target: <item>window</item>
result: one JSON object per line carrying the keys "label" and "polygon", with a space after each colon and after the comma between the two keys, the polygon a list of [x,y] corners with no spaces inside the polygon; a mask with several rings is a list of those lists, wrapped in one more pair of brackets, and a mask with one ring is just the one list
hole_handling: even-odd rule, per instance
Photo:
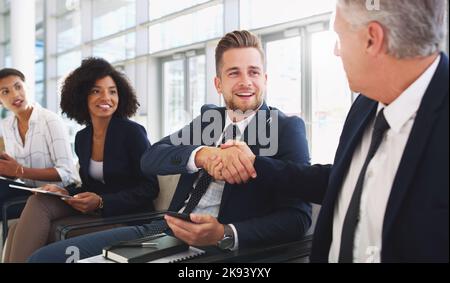
{"label": "window", "polygon": [[62,15],[58,17],[56,21],[57,31],[57,51],[62,52],[66,50],[71,49],[81,44],[81,18],[79,10],[74,10]]}
{"label": "window", "polygon": [[122,31],[136,25],[136,5],[134,0],[95,0],[93,3],[93,38],[96,39],[103,37]]}
{"label": "window", "polygon": [[195,55],[191,57],[176,59],[164,59],[162,64],[163,74],[164,135],[168,135],[182,128],[194,118],[200,114],[200,110],[206,101],[206,60],[205,55]]}
{"label": "window", "polygon": [[301,39],[299,35],[291,38],[276,40],[267,42],[266,46],[267,64],[267,69],[270,70],[267,91],[267,101],[269,105],[277,107],[287,114],[300,116],[302,115],[301,90],[302,84],[301,80],[302,76],[301,71]]}
{"label": "window", "polygon": [[61,55],[59,55],[57,59],[57,73],[58,77],[61,77],[66,75],[79,66],[80,66],[81,62],[81,51],[74,51]]}
{"label": "window", "polygon": [[177,12],[196,5],[210,1],[208,0],[150,0],[149,10],[150,20],[154,20],[173,13]]}
{"label": "window", "polygon": [[279,0],[275,1],[271,0],[240,0],[240,20],[242,29],[254,29],[268,26],[287,22],[332,11],[335,6],[335,0],[308,1],[302,0]]}
{"label": "window", "polygon": [[35,52],[35,100],[41,105],[45,107],[46,106],[45,87],[45,52],[44,17],[44,0],[37,0],[35,8],[36,10],[35,29],[36,27]]}
{"label": "window", "polygon": [[149,27],[149,39],[150,53],[154,53],[163,50],[187,45],[203,41],[221,36],[223,33],[223,4],[208,7],[190,14],[182,15],[171,20],[168,20],[160,23],[154,24]]}
{"label": "window", "polygon": [[176,60],[174,61],[166,62],[163,66],[163,72],[164,80],[163,84],[165,119],[165,136],[184,126],[189,120],[188,114],[185,110],[185,93],[184,60]]}
{"label": "window", "polygon": [[307,134],[312,159],[312,163],[332,163],[338,143],[341,130],[352,101],[352,97],[340,59],[334,55],[333,51],[335,39],[334,33],[326,30],[327,23],[319,22],[278,33],[263,36],[263,40],[266,51],[268,80],[267,97],[268,104],[276,107],[288,115],[295,115],[303,118],[307,127]]}
{"label": "window", "polygon": [[5,50],[4,61],[5,67],[12,67],[11,49],[11,46],[9,42],[4,45]]}
{"label": "window", "polygon": [[128,34],[111,39],[101,43],[94,46],[93,52],[94,56],[101,57],[105,59],[110,62],[116,62],[128,59],[135,58],[135,32]]}
{"label": "window", "polygon": [[340,58],[336,57],[333,52],[335,40],[335,34],[329,30],[312,34],[312,122],[312,136],[309,141],[311,148],[311,154],[313,163],[318,163],[323,164],[332,163],[338,144],[341,131],[352,102],[352,96]]}

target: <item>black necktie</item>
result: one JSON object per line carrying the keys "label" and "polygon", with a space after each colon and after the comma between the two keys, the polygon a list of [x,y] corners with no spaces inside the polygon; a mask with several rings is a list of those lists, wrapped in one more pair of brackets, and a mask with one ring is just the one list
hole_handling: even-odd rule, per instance
{"label": "black necktie", "polygon": [[[198,204],[203,196],[206,192],[213,179],[207,172],[203,171],[195,187],[192,191],[191,195],[187,204],[185,208],[182,213],[186,214],[190,214],[195,208]],[[146,236],[150,236],[155,235],[162,233],[169,228],[165,220],[155,221],[150,224],[145,226],[147,230],[145,234]],[[230,124],[224,132],[222,140],[222,144],[230,139],[235,140],[239,132],[239,130],[236,125]]]}
{"label": "black necktie", "polygon": [[349,263],[353,262],[353,254],[355,230],[359,221],[359,216],[361,197],[363,189],[364,180],[368,166],[380,145],[385,132],[390,128],[384,116],[384,109],[382,109],[378,115],[375,122],[369,151],[361,171],[346,214],[343,225],[340,248],[339,258],[339,262],[344,263]]}

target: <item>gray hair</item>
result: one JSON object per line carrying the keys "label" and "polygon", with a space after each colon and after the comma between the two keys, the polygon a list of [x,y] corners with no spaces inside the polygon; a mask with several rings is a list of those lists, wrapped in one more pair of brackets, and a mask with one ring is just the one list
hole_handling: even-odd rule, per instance
{"label": "gray hair", "polygon": [[[355,28],[366,25],[371,22],[376,22],[380,23],[387,34],[387,49],[389,54],[399,59],[408,58],[425,57],[440,51],[446,31],[446,25],[444,24],[447,5],[445,0],[338,0],[337,3],[340,10],[348,22]],[[369,5],[377,4],[376,2],[380,3],[378,7]]]}

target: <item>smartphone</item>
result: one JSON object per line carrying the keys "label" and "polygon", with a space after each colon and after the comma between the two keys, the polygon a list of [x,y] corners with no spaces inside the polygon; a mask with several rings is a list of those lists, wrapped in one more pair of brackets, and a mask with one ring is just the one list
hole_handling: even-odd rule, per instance
{"label": "smartphone", "polygon": [[164,214],[166,214],[172,217],[174,217],[188,222],[192,222],[190,218],[190,215],[188,214],[175,212],[169,211]]}

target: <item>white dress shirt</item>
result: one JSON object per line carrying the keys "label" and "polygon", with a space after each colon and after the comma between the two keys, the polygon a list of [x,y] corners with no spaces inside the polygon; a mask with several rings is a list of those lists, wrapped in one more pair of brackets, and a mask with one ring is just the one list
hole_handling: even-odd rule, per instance
{"label": "white dress shirt", "polygon": [[[201,199],[199,203],[194,210],[193,213],[200,214],[205,214],[210,215],[216,218],[218,217],[221,203],[222,196],[225,185],[225,181],[217,181],[213,180],[209,186],[206,192]],[[236,136],[236,140],[241,140],[242,136],[251,120],[255,117],[256,113],[243,120],[234,124],[238,127],[239,131]],[[195,173],[200,170],[195,163],[195,157],[198,151],[205,147],[203,146],[193,151],[191,155],[187,165],[187,169],[189,173]],[[238,249],[238,235],[235,227],[233,224],[229,224],[233,230],[235,240],[235,244],[232,250]],[[227,114],[225,124],[224,131],[228,128],[229,125],[233,124],[233,122]],[[220,144],[223,138],[224,132],[223,132],[219,139],[216,142],[216,146]],[[195,187],[197,183],[199,178],[195,182],[193,186]],[[180,210],[180,211],[184,210],[184,207]],[[186,205],[189,198],[185,203]]]}
{"label": "white dress shirt", "polygon": [[95,161],[91,159],[90,161],[89,172],[90,177],[95,180],[100,182],[104,183],[103,169],[104,165],[103,161],[101,162]]}
{"label": "white dress shirt", "polygon": [[[54,113],[41,107],[39,104],[35,103],[33,109],[29,122],[29,128],[25,137],[25,143],[24,145],[19,133],[18,125],[18,121],[15,115],[11,115],[2,121],[2,129],[6,153],[16,160],[20,164],[25,167],[38,169],[51,168],[55,168],[59,175],[62,181],[53,183],[63,187],[80,181],[76,171],[72,152],[66,127],[62,119]],[[28,185],[33,186],[41,186],[52,182],[44,182],[24,179],[23,181]]]}
{"label": "white dress shirt", "polygon": [[[409,87],[393,102],[387,106],[379,103],[377,113],[384,108],[384,114],[390,128],[386,133],[375,155],[369,164],[364,181],[360,209],[360,220],[356,228],[354,240],[353,258],[354,262],[363,263],[379,263],[382,246],[382,232],[384,217],[392,186],[418,111],[422,100],[440,61],[440,55],[434,63]],[[367,156],[370,145],[375,117],[365,130],[361,143],[356,147],[350,167],[344,180],[340,194],[335,205],[333,225],[333,236],[329,256],[329,262],[338,262],[343,224],[360,172]]]}

